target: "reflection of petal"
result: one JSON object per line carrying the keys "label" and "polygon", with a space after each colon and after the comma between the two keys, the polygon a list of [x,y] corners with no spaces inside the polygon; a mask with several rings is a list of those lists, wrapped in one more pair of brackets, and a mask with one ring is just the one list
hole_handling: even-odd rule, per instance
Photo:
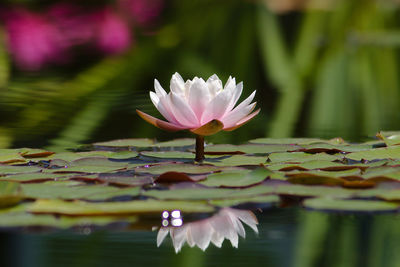
{"label": "reflection of petal", "polygon": [[245,238],[245,231],[242,222],[251,227],[254,231],[258,233],[257,226],[258,222],[254,214],[250,211],[227,208],[223,208],[216,214],[209,218],[186,224],[180,227],[171,227],[161,228],[157,236],[157,245],[161,244],[165,237],[169,232],[176,252],[180,251],[186,241],[190,247],[197,246],[204,251],[208,247],[211,242],[217,247],[221,247],[224,239],[228,239],[233,247],[238,248],[239,235]]}
{"label": "reflection of petal", "polygon": [[157,247],[159,247],[165,238],[168,234],[169,233],[169,229],[165,227],[161,227],[157,235]]}

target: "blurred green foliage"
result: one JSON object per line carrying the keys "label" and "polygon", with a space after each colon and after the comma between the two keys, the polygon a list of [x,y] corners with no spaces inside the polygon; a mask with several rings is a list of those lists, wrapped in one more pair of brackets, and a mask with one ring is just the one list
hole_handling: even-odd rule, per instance
{"label": "blurred green foliage", "polygon": [[[399,9],[395,2],[374,0],[360,1],[337,1],[327,9],[305,8],[283,14],[272,12],[264,2],[237,0],[228,1],[194,0],[190,1],[167,1],[160,18],[149,32],[135,32],[136,43],[123,55],[94,60],[82,60],[66,67],[48,68],[36,73],[23,72],[15,68],[2,41],[0,49],[0,113],[0,147],[27,146],[69,147],[80,143],[130,137],[153,137],[161,140],[191,135],[187,133],[167,133],[147,124],[136,115],[135,108],[159,117],[148,96],[149,90],[153,90],[153,79],[157,78],[165,89],[169,90],[169,79],[176,70],[186,79],[191,79],[195,76],[206,78],[215,73],[225,81],[231,74],[238,81],[244,81],[244,96],[257,89],[256,100],[262,111],[253,121],[232,133],[221,133],[206,139],[211,142],[228,142],[235,143],[262,136],[280,137],[299,136],[333,137],[340,136],[350,139],[359,139],[382,130],[397,130],[400,121],[399,46],[400,46]],[[30,6],[36,5],[28,1]]]}

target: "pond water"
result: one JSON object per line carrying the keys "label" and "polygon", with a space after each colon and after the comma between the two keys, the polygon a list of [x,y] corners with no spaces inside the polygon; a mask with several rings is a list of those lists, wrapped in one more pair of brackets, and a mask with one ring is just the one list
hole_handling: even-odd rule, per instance
{"label": "pond water", "polygon": [[40,229],[1,231],[0,236],[0,266],[30,266],[34,267],[59,266],[214,266],[337,266],[397,266],[399,262],[400,234],[400,215],[392,214],[359,215],[351,214],[325,213],[290,207],[282,209],[254,210],[259,222],[257,234],[245,224],[246,238],[239,238],[238,248],[233,248],[229,241],[225,240],[220,249],[211,244],[203,253],[198,247],[192,248],[184,245],[180,253],[175,252],[169,235],[159,248],[156,243],[157,231],[151,231],[151,224],[133,225],[129,231],[125,227],[117,224],[116,229],[100,229],[82,228],[73,230],[51,231]]}

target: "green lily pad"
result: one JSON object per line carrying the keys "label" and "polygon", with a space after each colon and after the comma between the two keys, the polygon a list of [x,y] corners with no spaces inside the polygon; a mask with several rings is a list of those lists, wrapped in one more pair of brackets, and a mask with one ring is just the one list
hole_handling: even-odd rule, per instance
{"label": "green lily pad", "polygon": [[240,155],[230,155],[232,156],[228,156],[217,158],[211,158],[207,157],[204,161],[204,163],[211,164],[215,166],[243,166],[258,165],[266,163],[267,159],[267,157],[252,156]]}
{"label": "green lily pad", "polygon": [[205,147],[205,153],[214,153],[219,152],[221,155],[224,152],[228,154],[234,152],[240,152],[248,154],[265,154],[275,152],[285,152],[293,150],[300,149],[300,146],[284,144],[280,144],[262,145],[258,144],[236,145],[229,145],[226,144],[222,145],[211,145]]}
{"label": "green lily pad", "polygon": [[45,173],[41,172],[40,172],[35,173],[17,174],[16,174],[0,177],[0,181],[6,181],[27,182],[41,182],[53,180],[62,180],[67,179],[71,176],[69,176],[65,174]]}
{"label": "green lily pad", "polygon": [[400,132],[398,131],[380,131],[376,136],[382,140],[384,141],[387,146],[400,145]]}
{"label": "green lily pad", "polygon": [[94,143],[92,144],[96,147],[107,147],[126,148],[131,148],[140,147],[138,148],[148,147],[152,146],[154,143],[154,141],[150,139],[144,138],[140,139],[122,139],[109,141],[105,142],[100,142]]}
{"label": "green lily pad", "polygon": [[26,198],[41,199],[77,199],[100,200],[105,200],[116,196],[123,195],[128,195],[135,196],[139,194],[140,190],[138,187],[134,188],[122,189],[115,187],[111,186],[97,185],[72,185],[67,182],[45,182],[47,183],[33,184],[21,184],[23,194]]}
{"label": "green lily pad", "polygon": [[0,181],[0,208],[11,206],[16,204],[21,201],[23,197],[21,193],[21,188],[19,184],[19,183],[14,182]]}
{"label": "green lily pad", "polygon": [[180,139],[175,139],[170,141],[160,142],[153,144],[153,147],[166,148],[171,148],[186,147],[195,145],[195,138],[182,138]]}
{"label": "green lily pad", "polygon": [[284,144],[301,145],[299,146],[319,143],[340,144],[344,144],[345,142],[343,139],[339,138],[335,138],[328,140],[321,139],[315,138],[259,138],[248,141],[251,143],[260,144]]}
{"label": "green lily pad", "polygon": [[228,198],[233,196],[235,192],[239,192],[239,190],[232,189],[212,188],[190,188],[188,189],[181,189],[159,190],[151,190],[143,192],[142,195],[159,199],[164,200],[200,200],[219,199]]}
{"label": "green lily pad", "polygon": [[170,201],[148,200],[142,200],[119,202],[95,203],[80,201],[68,202],[60,200],[41,200],[36,201],[28,210],[29,212],[43,214],[79,215],[80,216],[84,215],[88,216],[109,215],[120,215],[154,213],[160,213],[166,210],[179,210],[185,213],[213,212],[214,208],[211,206],[202,202],[184,201]]}
{"label": "green lily pad", "polygon": [[151,152],[153,151],[142,151],[141,154],[148,157],[152,157],[166,159],[178,159],[176,160],[185,159],[192,159],[194,160],[195,155],[191,152],[171,151]]}
{"label": "green lily pad", "polygon": [[399,207],[397,204],[380,201],[364,200],[339,199],[329,198],[315,198],[313,199],[308,199],[303,203],[306,208],[329,211],[336,211],[359,212],[389,212],[398,211]]}
{"label": "green lily pad", "polygon": [[14,174],[29,173],[40,172],[42,169],[38,167],[34,166],[16,166],[0,165],[0,175]]}
{"label": "green lily pad", "polygon": [[0,210],[0,227],[48,227],[65,229],[72,227],[103,226],[119,221],[124,222],[133,223],[137,221],[138,217],[133,215],[127,217],[115,216],[82,216],[78,217],[60,216],[55,217],[54,215],[46,214],[31,214],[26,211],[34,204],[31,203],[26,203],[10,208]]}
{"label": "green lily pad", "polygon": [[279,196],[275,195],[261,195],[259,196],[249,197],[218,200],[211,200],[209,203],[215,206],[220,207],[230,207],[235,206],[252,203],[253,204],[257,203],[258,204],[265,204],[274,205],[280,202],[280,200]]}
{"label": "green lily pad", "polygon": [[364,151],[356,152],[346,155],[346,158],[359,161],[362,160],[367,160],[388,159],[400,159],[400,146],[390,146],[392,147],[378,148],[372,149]]}
{"label": "green lily pad", "polygon": [[207,165],[185,164],[179,163],[177,164],[162,164],[149,166],[137,167],[135,170],[136,173],[149,173],[155,175],[159,175],[166,172],[173,171],[178,171],[183,173],[194,174],[201,174],[210,173],[221,170],[222,169],[214,166]]}
{"label": "green lily pad", "polygon": [[258,168],[252,171],[248,170],[226,171],[225,172],[217,173],[209,175],[205,181],[199,183],[211,187],[218,187],[222,186],[227,187],[244,187],[260,183],[268,177],[273,172],[265,168]]}
{"label": "green lily pad", "polygon": [[312,154],[307,153],[303,152],[298,152],[286,153],[280,152],[278,153],[271,153],[268,157],[270,163],[289,163],[287,162],[295,163],[293,162],[299,163],[303,163],[309,161],[332,161],[339,160],[343,159],[344,156],[339,154],[332,155],[324,153]]}

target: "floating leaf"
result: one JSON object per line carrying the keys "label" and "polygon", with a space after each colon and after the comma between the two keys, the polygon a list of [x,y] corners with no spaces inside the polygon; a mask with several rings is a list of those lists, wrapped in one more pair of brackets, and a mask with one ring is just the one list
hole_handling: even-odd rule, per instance
{"label": "floating leaf", "polygon": [[303,203],[306,208],[329,211],[336,211],[359,212],[391,212],[396,211],[400,208],[397,204],[384,202],[383,201],[361,200],[338,199],[330,198],[316,198],[312,199],[308,199]]}
{"label": "floating leaf", "polygon": [[100,185],[71,185],[70,183],[60,182],[45,182],[47,183],[35,184],[22,184],[22,191],[25,197],[29,198],[38,199],[78,199],[99,200],[103,200],[120,195],[128,195],[135,196],[139,194],[141,188],[133,188],[129,190],[121,189],[116,187]]}
{"label": "floating leaf", "polygon": [[376,136],[382,140],[384,141],[387,146],[398,145],[400,145],[400,132],[398,131],[380,131]]}
{"label": "floating leaf", "polygon": [[220,168],[213,166],[205,165],[187,164],[183,164],[179,163],[177,164],[164,164],[149,166],[145,166],[136,168],[135,171],[137,173],[148,173],[156,175],[159,175],[166,172],[173,171],[177,171],[189,174],[204,174],[222,170]]}
{"label": "floating leaf", "polygon": [[275,152],[284,152],[301,149],[301,146],[283,144],[279,144],[263,145],[258,144],[236,145],[228,145],[211,145],[205,147],[205,153],[207,154],[218,153],[222,154],[226,153],[227,154],[231,154],[234,152],[237,154],[265,154]]}
{"label": "floating leaf", "polygon": [[0,181],[0,208],[1,208],[17,204],[17,203],[23,199],[23,195],[21,193],[21,189],[19,183],[3,181]]}
{"label": "floating leaf", "polygon": [[328,140],[313,138],[257,138],[259,139],[254,139],[249,141],[250,143],[263,144],[283,144],[300,145],[300,146],[304,145],[308,145],[318,143],[339,144],[344,144],[345,142],[343,139],[339,138],[335,138]]}
{"label": "floating leaf", "polygon": [[194,182],[206,179],[206,176],[204,175],[198,175],[194,176],[194,175],[189,176],[189,175],[182,172],[178,172],[170,171],[162,174],[154,180],[156,181],[154,182],[161,183],[169,183],[188,182]]}
{"label": "floating leaf", "polygon": [[0,181],[6,181],[27,182],[41,182],[53,180],[62,180],[67,179],[71,176],[69,176],[65,174],[45,173],[41,172],[40,172],[35,173],[17,174],[16,174],[4,176],[5,177],[0,177]]}
{"label": "floating leaf", "polygon": [[272,172],[265,168],[258,168],[252,171],[248,170],[227,171],[219,173],[212,174],[208,176],[206,180],[199,183],[211,187],[222,187],[220,186],[229,187],[244,187],[260,183],[268,177]]}
{"label": "floating leaf", "polygon": [[359,161],[363,160],[367,160],[388,159],[400,159],[400,146],[390,146],[392,147],[378,148],[372,149],[364,151],[356,152],[346,155],[346,158]]}
{"label": "floating leaf", "polygon": [[144,138],[142,139],[125,139],[115,140],[104,142],[100,142],[94,143],[92,144],[96,147],[123,148],[127,149],[134,148],[138,148],[149,147],[153,145],[154,141],[150,139]]}
{"label": "floating leaf", "polygon": [[89,216],[108,215],[120,215],[152,213],[160,213],[165,210],[179,210],[184,213],[213,212],[214,208],[211,206],[201,202],[185,201],[169,201],[147,200],[141,200],[120,202],[98,203],[93,203],[81,201],[68,202],[60,200],[38,200],[27,210],[33,213],[40,213],[70,215],[85,215]]}
{"label": "floating leaf", "polygon": [[241,205],[246,204],[253,204],[257,203],[259,204],[263,204],[264,208],[266,204],[271,206],[276,204],[280,202],[280,200],[279,196],[275,195],[260,195],[262,196],[249,197],[239,198],[220,200],[211,200],[209,203],[216,206],[221,207],[229,207]]}

